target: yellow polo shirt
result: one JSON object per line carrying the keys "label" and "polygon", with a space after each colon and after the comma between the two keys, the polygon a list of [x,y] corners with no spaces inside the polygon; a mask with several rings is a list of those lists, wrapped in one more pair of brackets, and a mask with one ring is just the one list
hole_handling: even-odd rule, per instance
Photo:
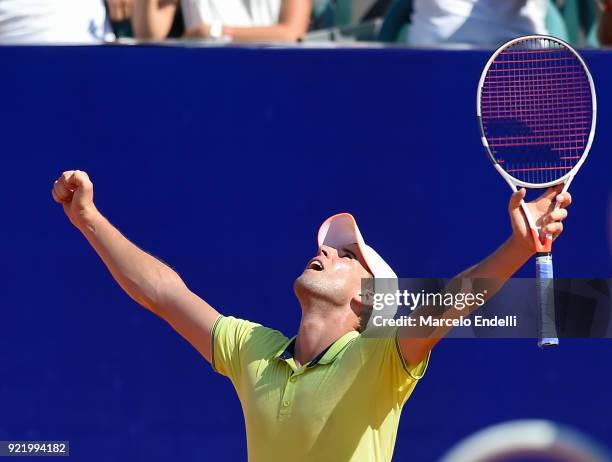
{"label": "yellow polo shirt", "polygon": [[280,332],[246,320],[221,316],[214,325],[212,338],[213,368],[230,379],[236,390],[242,406],[246,427],[249,462],[292,462],[309,461],[320,462],[365,461],[391,461],[402,408],[426,369],[427,360],[409,370],[403,360],[397,341],[397,328],[375,328],[362,334],[356,331],[350,332],[341,337],[319,356],[307,364],[297,367],[293,357],[294,338],[289,339]]}

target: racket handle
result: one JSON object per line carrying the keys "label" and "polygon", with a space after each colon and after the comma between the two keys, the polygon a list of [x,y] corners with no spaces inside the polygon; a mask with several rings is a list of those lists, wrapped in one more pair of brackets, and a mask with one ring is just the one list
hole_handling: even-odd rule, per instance
{"label": "racket handle", "polygon": [[543,347],[555,346],[559,344],[559,340],[557,336],[555,316],[554,285],[552,255],[550,252],[542,252],[537,254],[536,261],[536,280],[537,302],[539,313],[539,339],[538,346]]}

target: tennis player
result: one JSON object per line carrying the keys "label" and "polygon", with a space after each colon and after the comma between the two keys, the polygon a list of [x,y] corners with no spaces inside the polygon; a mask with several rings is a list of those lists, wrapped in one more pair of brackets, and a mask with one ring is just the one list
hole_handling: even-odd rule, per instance
{"label": "tennis player", "polygon": [[[395,273],[375,251],[365,243],[351,214],[339,214],[327,219],[319,229],[317,253],[294,283],[294,291],[301,306],[302,316],[297,335],[291,338],[253,322],[222,315],[188,288],[176,272],[126,239],[94,206],[93,185],[85,171],[65,171],[53,185],[52,195],[99,255],[119,285],[138,303],[165,320],[212,364],[214,370],[230,379],[242,404],[246,428],[249,460],[254,462],[293,461],[391,461],[401,410],[425,371],[430,351],[438,340],[402,336],[402,328],[393,328],[389,335],[366,335],[371,329],[362,332],[361,312],[367,305],[361,297],[361,278],[395,278]],[[507,279],[533,255],[533,243],[519,205],[526,191],[521,190],[511,196],[509,207],[512,232],[507,241],[485,260],[463,272],[462,277]],[[556,237],[561,233],[571,199],[569,193],[558,194],[559,189],[550,189],[528,206],[546,232]],[[552,212],[555,201],[562,207]]]}

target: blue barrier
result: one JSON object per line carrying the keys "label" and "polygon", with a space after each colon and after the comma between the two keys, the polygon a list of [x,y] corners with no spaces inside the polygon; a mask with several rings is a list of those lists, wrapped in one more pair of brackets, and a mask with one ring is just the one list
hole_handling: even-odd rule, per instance
{"label": "blue barrier", "polygon": [[[191,288],[224,313],[249,318],[293,335],[300,313],[290,285],[316,250],[315,233],[322,219],[338,211],[352,211],[366,238],[403,277],[450,276],[486,256],[509,235],[506,206],[510,190],[494,171],[481,148],[475,116],[475,87],[489,52],[393,49],[106,47],[0,47],[2,102],[0,109],[4,165],[1,238],[3,262],[2,331],[0,353],[0,440],[24,439],[70,440],[73,461],[139,460],[156,461],[242,460],[247,457],[241,408],[228,381],[212,371],[205,361],[168,327],[123,294],[83,238],[73,229],[49,194],[52,182],[62,170],[76,168],[88,171],[94,181],[97,206],[130,239],[176,268]],[[541,352],[532,341],[453,341],[437,346],[427,374],[404,409],[394,460],[434,461],[455,442],[483,426],[510,419],[544,418],[567,423],[610,445],[612,434],[609,418],[612,344],[604,341],[565,341],[557,350]],[[560,277],[610,277],[611,145],[607,106],[611,104],[612,54],[598,51],[584,52],[597,86],[600,107],[597,136],[590,157],[571,187],[575,201],[564,235],[555,246],[555,274]],[[532,261],[520,273],[533,275]]]}

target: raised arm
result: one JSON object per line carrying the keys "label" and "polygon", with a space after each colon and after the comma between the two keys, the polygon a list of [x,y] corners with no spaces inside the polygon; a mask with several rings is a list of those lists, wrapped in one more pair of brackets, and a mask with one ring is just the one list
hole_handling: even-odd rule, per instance
{"label": "raised arm", "polygon": [[95,207],[93,199],[93,185],[86,172],[74,170],[65,172],[54,182],[52,193],[54,200],[62,205],[65,212],[72,223],[85,237],[98,254],[116,281],[127,294],[138,303],[165,320],[209,361],[211,360],[210,344],[212,327],[219,314],[214,308],[190,291],[176,272],[160,261],[137,247],[121,234]]}
{"label": "raised arm", "polygon": [[170,31],[176,11],[178,0],[135,0],[132,21],[135,38],[161,40],[166,38]]}
{"label": "raised arm", "polygon": [[[528,225],[520,205],[525,196],[525,190],[521,189],[512,195],[508,208],[512,229],[512,236],[490,255],[482,261],[457,275],[455,279],[487,279],[487,298],[491,298],[518,269],[533,256],[535,251]],[[555,240],[561,233],[563,229],[562,221],[567,217],[567,208],[571,203],[571,196],[568,191],[559,195],[562,185],[549,189],[538,198],[528,204],[530,212],[544,232],[552,235]],[[436,329],[435,334],[427,337],[413,335],[414,331],[410,332],[411,327],[401,327],[398,338],[402,355],[407,363],[411,365],[416,365],[426,358],[429,352],[451,328],[447,327]],[[447,310],[448,316],[460,314],[458,310]],[[556,202],[560,202],[560,208],[554,209]],[[460,313],[467,316],[470,311]],[[422,307],[426,311],[429,307]]]}
{"label": "raised arm", "polygon": [[[312,6],[311,0],[284,0],[283,3],[278,23],[270,26],[260,27],[232,27],[232,24],[223,25],[223,35],[229,36],[236,41],[245,41],[249,42],[260,41],[287,42],[294,42],[304,35],[308,28]],[[201,25],[187,31],[185,36],[191,38],[209,37],[210,33],[210,24],[199,24]]]}

